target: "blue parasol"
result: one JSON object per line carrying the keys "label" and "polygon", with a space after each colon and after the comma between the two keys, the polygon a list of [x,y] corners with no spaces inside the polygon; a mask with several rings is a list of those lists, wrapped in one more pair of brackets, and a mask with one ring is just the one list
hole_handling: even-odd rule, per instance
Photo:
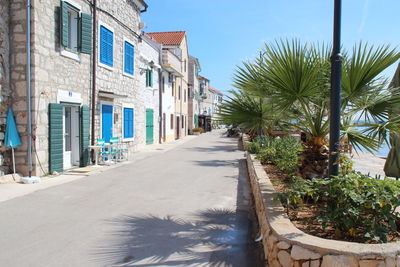
{"label": "blue parasol", "polygon": [[21,141],[17,128],[13,112],[11,108],[9,108],[8,111],[7,119],[6,124],[6,128],[4,144],[7,147],[11,147],[12,149],[13,165],[14,175],[15,173],[15,165],[14,148],[15,148],[21,145]]}

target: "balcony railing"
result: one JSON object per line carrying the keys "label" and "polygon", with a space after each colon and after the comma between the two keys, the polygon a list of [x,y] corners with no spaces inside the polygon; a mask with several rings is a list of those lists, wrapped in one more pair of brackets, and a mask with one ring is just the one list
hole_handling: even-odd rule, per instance
{"label": "balcony railing", "polygon": [[173,53],[168,50],[163,50],[162,53],[162,63],[164,68],[168,71],[174,75],[178,77],[182,77],[183,76],[181,72],[181,61],[179,57],[178,57]]}

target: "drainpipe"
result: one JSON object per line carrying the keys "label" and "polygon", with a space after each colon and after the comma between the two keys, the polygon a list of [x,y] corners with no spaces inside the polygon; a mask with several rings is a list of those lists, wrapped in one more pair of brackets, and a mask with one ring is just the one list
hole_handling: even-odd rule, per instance
{"label": "drainpipe", "polygon": [[27,0],[26,11],[26,81],[27,103],[27,110],[28,114],[27,118],[28,134],[27,139],[28,175],[27,177],[23,177],[22,180],[25,183],[36,183],[40,182],[40,178],[32,176],[32,168],[33,170],[32,161],[32,136],[33,138],[32,129],[32,111],[31,94],[32,96],[31,87],[31,0]]}
{"label": "drainpipe", "polygon": [[[92,33],[93,37],[92,42],[92,87],[91,108],[91,144],[95,146],[95,123],[96,101],[96,33],[97,9],[97,5],[96,0],[93,0],[93,24]],[[94,158],[92,153],[92,159]],[[94,151],[91,152],[94,153]]]}
{"label": "drainpipe", "polygon": [[32,120],[31,97],[31,15],[30,17],[31,9],[31,1],[27,0],[26,20],[27,22],[26,39],[27,67],[26,65],[27,85],[27,100],[28,122],[28,147],[27,145],[28,153],[28,177],[32,177]]}

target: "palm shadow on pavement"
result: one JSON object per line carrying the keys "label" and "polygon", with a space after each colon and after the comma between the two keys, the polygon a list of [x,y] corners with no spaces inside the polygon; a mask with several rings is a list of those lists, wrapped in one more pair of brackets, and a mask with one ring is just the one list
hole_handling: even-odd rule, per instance
{"label": "palm shadow on pavement", "polygon": [[169,216],[161,217],[150,215],[138,217],[126,216],[110,222],[118,229],[94,251],[95,260],[107,266],[242,266],[246,266],[246,257],[237,251],[247,249],[247,230],[248,220],[246,212],[237,212],[225,209],[208,209],[194,214],[194,220],[190,221],[183,220]]}

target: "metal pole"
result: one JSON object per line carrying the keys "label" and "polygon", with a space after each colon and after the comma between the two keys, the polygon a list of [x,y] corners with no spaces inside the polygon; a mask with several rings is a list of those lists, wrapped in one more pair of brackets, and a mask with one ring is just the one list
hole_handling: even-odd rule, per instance
{"label": "metal pole", "polygon": [[339,171],[338,158],[339,160],[340,138],[340,121],[341,99],[341,86],[342,64],[342,55],[340,54],[341,40],[341,0],[335,0],[334,5],[334,23],[333,44],[333,48],[331,60],[331,83],[330,106],[330,125],[329,148],[329,177],[338,175]]}
{"label": "metal pole", "polygon": [[26,39],[27,44],[26,45],[26,53],[27,57],[26,58],[27,62],[26,67],[27,91],[27,101],[28,123],[27,121],[28,127],[28,138],[27,142],[28,142],[27,146],[28,154],[28,176],[31,177],[32,175],[32,121],[31,98],[31,43],[31,18],[30,14],[31,10],[31,1],[27,0],[26,18],[27,22]]}

